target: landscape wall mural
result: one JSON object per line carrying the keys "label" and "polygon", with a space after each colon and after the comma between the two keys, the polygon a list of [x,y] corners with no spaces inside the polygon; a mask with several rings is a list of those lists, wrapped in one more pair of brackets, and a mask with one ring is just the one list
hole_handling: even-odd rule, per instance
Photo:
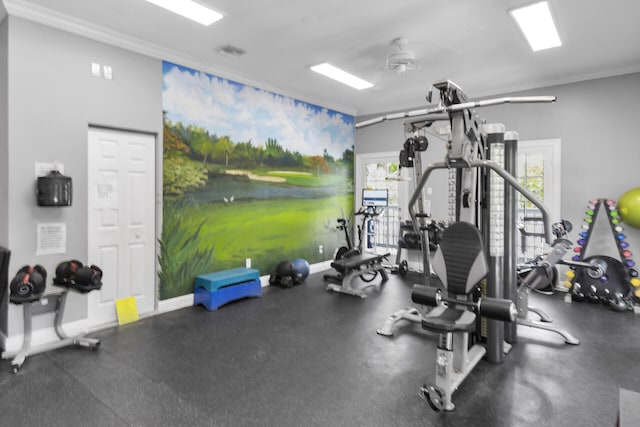
{"label": "landscape wall mural", "polygon": [[252,267],[260,270],[261,275],[270,275],[280,261],[303,257],[311,264],[330,259],[341,241],[335,229],[336,219],[353,212],[353,165],[354,117],[338,112],[168,62],[163,62],[163,227],[160,242],[160,300],[191,293],[196,275],[245,266],[245,260],[251,257]]}

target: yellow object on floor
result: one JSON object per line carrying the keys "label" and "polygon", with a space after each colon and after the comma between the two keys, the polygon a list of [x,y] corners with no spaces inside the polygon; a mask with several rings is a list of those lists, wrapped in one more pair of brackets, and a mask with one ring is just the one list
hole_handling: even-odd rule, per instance
{"label": "yellow object on floor", "polygon": [[134,322],[138,320],[139,318],[136,301],[135,297],[131,296],[131,297],[124,298],[116,300],[116,308],[118,320],[118,324],[122,325]]}

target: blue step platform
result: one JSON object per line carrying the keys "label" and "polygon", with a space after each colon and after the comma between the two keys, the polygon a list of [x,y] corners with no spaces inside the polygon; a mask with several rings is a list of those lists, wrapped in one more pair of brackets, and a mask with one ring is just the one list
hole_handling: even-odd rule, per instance
{"label": "blue step platform", "polygon": [[243,268],[236,268],[197,276],[195,281],[194,298],[194,305],[202,304],[209,310],[215,310],[223,305],[235,300],[248,297],[260,297],[262,293],[259,271],[257,269]]}

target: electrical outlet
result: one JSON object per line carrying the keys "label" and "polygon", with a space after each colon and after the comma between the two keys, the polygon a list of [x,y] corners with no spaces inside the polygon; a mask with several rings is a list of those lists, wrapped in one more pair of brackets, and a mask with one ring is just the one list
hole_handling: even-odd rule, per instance
{"label": "electrical outlet", "polygon": [[319,245],[318,248],[318,252],[319,254],[323,254],[324,252],[324,250],[323,245]]}

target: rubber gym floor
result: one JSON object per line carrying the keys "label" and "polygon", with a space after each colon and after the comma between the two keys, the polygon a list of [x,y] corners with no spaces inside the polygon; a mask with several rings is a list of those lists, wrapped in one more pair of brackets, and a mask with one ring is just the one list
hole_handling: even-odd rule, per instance
{"label": "rubber gym floor", "polygon": [[551,296],[532,294],[530,304],[546,310],[554,319],[554,324],[571,332],[582,342],[577,346],[566,345],[558,334],[519,326],[518,342],[500,365],[482,360],[453,396],[456,409],[450,413],[436,413],[418,395],[419,386],[433,378],[437,335],[421,329],[420,324],[400,323],[391,338],[377,335],[376,330],[392,312],[409,305],[412,282],[393,275],[384,285],[366,288],[368,299],[327,292],[320,274],[313,274],[303,284],[289,289],[266,287],[261,298],[243,299],[210,312],[201,306],[193,306],[91,334],[103,341],[99,350],[70,347],[28,357],[20,372],[12,374],[7,360],[0,372],[0,426],[447,426],[615,426],[618,411],[619,388],[640,391],[640,316],[630,312],[617,313],[604,306],[585,303],[564,303],[562,292]]}

